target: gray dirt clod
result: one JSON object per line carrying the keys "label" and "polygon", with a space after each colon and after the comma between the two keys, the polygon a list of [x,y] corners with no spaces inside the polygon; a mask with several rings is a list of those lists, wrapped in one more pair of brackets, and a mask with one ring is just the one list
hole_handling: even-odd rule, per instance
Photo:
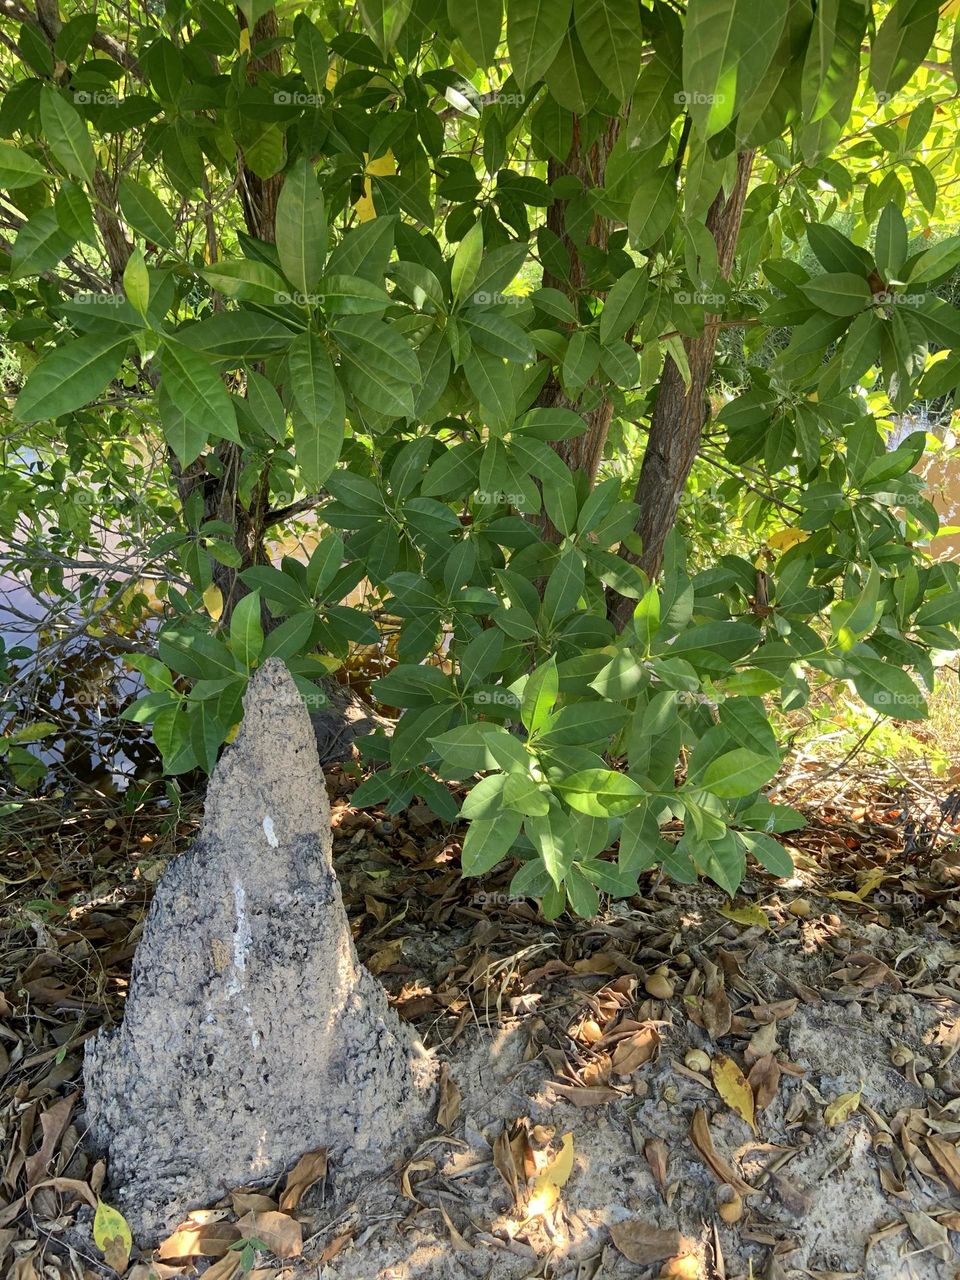
{"label": "gray dirt clod", "polygon": [[210,781],[202,831],[191,847],[169,865],[160,881],[137,949],[123,1023],[88,1042],[84,1069],[86,1110],[91,1146],[108,1156],[111,1193],[141,1243],[150,1243],[192,1208],[209,1204],[234,1187],[271,1181],[308,1149],[328,1147],[333,1164],[351,1173],[384,1170],[424,1125],[433,1094],[432,1072],[419,1046],[389,1006],[384,990],[358,961],[332,863],[329,807],[312,727],[301,697],[281,661],[271,659],[254,675],[247,692],[242,730],[219,762]]}

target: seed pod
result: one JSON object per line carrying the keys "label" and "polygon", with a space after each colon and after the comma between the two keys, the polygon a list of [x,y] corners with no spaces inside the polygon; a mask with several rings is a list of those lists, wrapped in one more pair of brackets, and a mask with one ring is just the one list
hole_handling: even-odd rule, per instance
{"label": "seed pod", "polygon": [[744,1207],[743,1200],[740,1194],[731,1186],[725,1184],[719,1188],[717,1195],[719,1215],[724,1222],[731,1225],[739,1222],[743,1215]]}
{"label": "seed pod", "polygon": [[661,972],[656,972],[647,978],[644,984],[645,991],[650,995],[658,999],[670,999],[674,994],[674,984]]}

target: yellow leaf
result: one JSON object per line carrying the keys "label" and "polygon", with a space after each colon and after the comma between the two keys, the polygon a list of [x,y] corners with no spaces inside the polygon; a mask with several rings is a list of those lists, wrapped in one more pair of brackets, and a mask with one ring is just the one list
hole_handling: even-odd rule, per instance
{"label": "yellow leaf", "polygon": [[244,28],[240,34],[239,49],[240,53],[250,53],[251,47],[250,32],[248,28]]}
{"label": "yellow leaf", "polygon": [[211,618],[216,622],[220,617],[223,610],[223,597],[221,591],[215,584],[210,584],[203,593],[203,602]]}
{"label": "yellow leaf", "polygon": [[755,1113],[755,1100],[751,1087],[737,1063],[730,1057],[723,1055],[716,1055],[712,1061],[712,1073],[714,1085],[719,1095],[727,1105],[756,1132]]}
{"label": "yellow leaf", "polygon": [[771,534],[767,539],[767,544],[771,549],[784,552],[809,538],[809,532],[787,526]]}
{"label": "yellow leaf", "polygon": [[392,176],[396,174],[396,161],[392,150],[388,149],[385,153],[374,160],[370,161],[367,153],[364,153],[366,178],[364,182],[363,193],[355,205],[359,221],[365,222],[374,218],[376,213],[372,197],[372,185],[369,180],[369,176]]}
{"label": "yellow leaf", "polygon": [[856,892],[855,896],[862,901],[884,882],[887,878],[887,872],[882,869],[874,868],[870,872],[861,886]]}
{"label": "yellow leaf", "polygon": [[94,1242],[109,1260],[112,1268],[121,1273],[126,1270],[132,1245],[132,1237],[130,1229],[123,1215],[116,1209],[98,1199],[93,1226]]}
{"label": "yellow leaf", "polygon": [[338,78],[338,74],[335,66],[331,65],[326,72],[325,85],[326,89],[331,91],[335,88]]}
{"label": "yellow leaf", "polygon": [[829,1127],[837,1126],[847,1121],[859,1108],[862,1094],[860,1089],[842,1094],[829,1104],[824,1111],[824,1121]]}
{"label": "yellow leaf", "polygon": [[241,722],[238,722],[229,729],[223,741],[228,744],[233,742],[239,730]]}
{"label": "yellow leaf", "polygon": [[532,1187],[529,1205],[530,1216],[542,1215],[552,1208],[559,1196],[559,1188],[564,1185],[572,1172],[574,1157],[573,1133],[568,1133],[563,1136],[561,1150],[552,1162],[539,1173]]}
{"label": "yellow leaf", "polygon": [[767,929],[771,928],[770,921],[762,909],[755,903],[739,907],[732,906],[719,908],[719,914],[734,922],[748,927],[757,926]]}

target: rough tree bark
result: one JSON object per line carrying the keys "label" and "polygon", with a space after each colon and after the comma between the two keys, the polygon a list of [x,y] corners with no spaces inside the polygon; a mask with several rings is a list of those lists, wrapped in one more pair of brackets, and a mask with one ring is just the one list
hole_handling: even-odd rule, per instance
{"label": "rough tree bark", "polygon": [[[564,176],[575,176],[587,190],[602,187],[608,157],[619,135],[622,120],[619,116],[610,118],[594,142],[588,146],[583,146],[580,119],[574,115],[572,146],[565,161],[551,159],[548,164],[548,181],[552,183]],[[592,486],[600,462],[612,418],[613,404],[605,398],[583,415],[589,427],[586,432],[574,438],[555,442],[553,448],[571,470],[585,472]],[[564,292],[577,306],[585,291],[586,272],[577,244],[571,236],[567,224],[568,200],[557,200],[548,208],[546,227],[559,238],[570,258],[570,273],[568,278],[557,277],[544,268],[543,285]],[[566,396],[557,377],[551,373],[537,400],[540,407],[572,409],[579,412],[579,402]],[[603,251],[607,250],[612,222],[601,215],[595,215],[585,237],[586,243]],[[549,539],[558,540],[559,535],[545,516],[544,533]]]}
{"label": "rough tree bark", "polygon": [[[675,522],[687,478],[695,460],[708,411],[707,394],[712,373],[720,325],[719,317],[708,313],[702,335],[684,341],[690,370],[689,390],[671,356],[666,357],[634,499],[640,510],[636,531],[643,547],[639,555],[621,545],[620,556],[641,568],[652,580],[660,571],[666,539]],[[719,267],[724,279],[730,277],[754,155],[749,150],[738,155],[737,176],[730,196],[718,195],[708,212],[706,224],[717,244]],[[635,603],[609,587],[607,593],[608,616],[620,631],[630,621]]]}

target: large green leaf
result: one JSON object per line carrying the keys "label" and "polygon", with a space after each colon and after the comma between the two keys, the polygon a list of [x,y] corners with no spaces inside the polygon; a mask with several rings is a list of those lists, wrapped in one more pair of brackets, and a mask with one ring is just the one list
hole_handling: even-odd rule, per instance
{"label": "large green leaf", "polygon": [[755,0],[688,0],[683,44],[683,83],[687,110],[702,138],[711,138],[731,124],[739,108],[760,82],[777,48],[786,19],[788,0],[768,0],[760,7]]}
{"label": "large green leaf", "polygon": [[261,619],[261,599],[258,591],[253,591],[240,599],[234,607],[230,625],[230,647],[233,654],[246,668],[250,668],[259,658],[264,642],[264,635]]}
{"label": "large green leaf", "polygon": [[20,422],[31,422],[56,417],[87,405],[101,393],[119,371],[128,342],[126,337],[118,338],[116,333],[88,335],[59,347],[44,359],[32,372],[16,401],[14,415]]}
{"label": "large green leaf", "polygon": [[895,0],[879,29],[871,46],[870,75],[871,84],[876,91],[888,98],[901,89],[927,54],[936,35],[940,5],[938,0]]}
{"label": "large green leaf", "polygon": [[0,188],[10,191],[33,184],[45,178],[48,174],[39,163],[20,148],[4,142],[0,144]]}
{"label": "large green leaf", "polygon": [[276,224],[276,244],[281,266],[288,279],[302,295],[309,296],[316,287],[322,273],[327,250],[327,230],[324,200],[312,163],[305,158],[300,158],[286,175],[277,205]]}
{"label": "large green leaf", "polygon": [[74,244],[74,237],[63,230],[52,208],[45,208],[34,214],[20,227],[10,255],[10,279],[15,280],[45,272],[57,266],[70,252]]}
{"label": "large green leaf", "polygon": [[645,175],[638,184],[631,201],[628,216],[628,226],[631,244],[638,249],[645,249],[652,245],[664,234],[674,214],[677,203],[677,190],[676,175],[672,165],[666,165]]}
{"label": "large green leaf", "polygon": [[448,20],[469,54],[483,68],[492,66],[500,40],[503,20],[503,0],[447,0]]}
{"label": "large green leaf", "polygon": [[175,229],[173,219],[159,198],[144,185],[130,178],[121,178],[119,189],[119,205],[124,218],[133,229],[148,239],[168,249],[173,249],[175,242]]}
{"label": "large green leaf", "polygon": [[573,0],[510,0],[507,15],[507,39],[513,71],[521,90],[525,91],[540,79],[556,58],[568,26]]}
{"label": "large green leaf", "polygon": [[574,18],[577,35],[588,60],[602,83],[611,90],[619,102],[624,102],[632,93],[639,75],[644,45],[638,4],[621,0],[574,0]]}
{"label": "large green leaf", "polygon": [[87,125],[73,106],[58,89],[46,85],[41,89],[40,108],[41,122],[44,134],[57,160],[70,175],[92,183],[96,167],[96,158]]}
{"label": "large green leaf", "polygon": [[779,759],[775,756],[764,755],[745,747],[739,747],[721,755],[710,763],[702,774],[702,786],[724,799],[748,795],[757,790],[772,778],[779,767]]}
{"label": "large green leaf", "polygon": [[203,446],[197,444],[201,432],[204,441],[209,434],[240,443],[234,405],[221,378],[212,365],[189,346],[167,338],[160,359],[162,373],[160,406],[162,424],[166,438],[184,466],[196,458]]}

